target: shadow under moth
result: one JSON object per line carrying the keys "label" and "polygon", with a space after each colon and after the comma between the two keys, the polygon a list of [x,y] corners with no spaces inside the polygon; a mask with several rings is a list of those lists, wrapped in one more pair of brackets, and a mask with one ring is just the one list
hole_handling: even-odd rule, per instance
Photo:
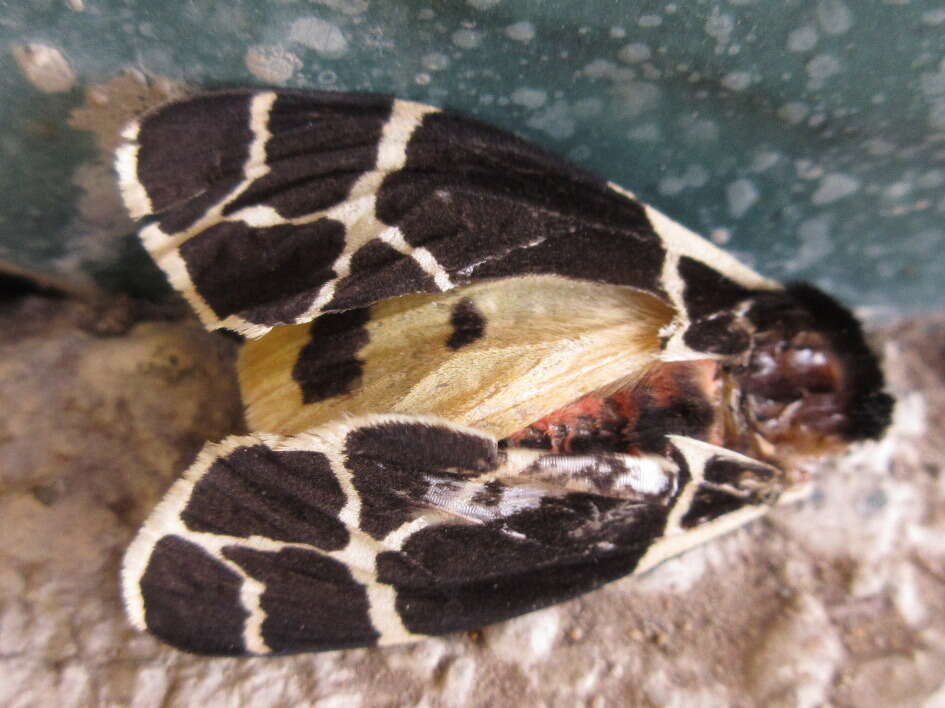
{"label": "shadow under moth", "polygon": [[238,371],[251,434],[208,444],[147,520],[123,559],[123,593],[131,623],[180,648],[205,655],[279,654],[395,643],[483,626],[570,598],[655,564],[759,516],[808,484],[810,461],[883,432],[892,414],[880,369],[851,313],[812,285],[771,282],[633,196],[505,132],[446,110],[381,96],[293,91],[244,90],[201,95],[161,107],[125,128],[116,161],[123,198],[134,218],[150,217],[140,234],[145,247],[209,329],[226,328],[245,335]]}

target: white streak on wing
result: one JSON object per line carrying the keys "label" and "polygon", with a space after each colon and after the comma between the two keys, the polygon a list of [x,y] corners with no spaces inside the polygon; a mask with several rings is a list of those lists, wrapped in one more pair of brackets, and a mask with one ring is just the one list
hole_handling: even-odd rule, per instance
{"label": "white streak on wing", "polygon": [[432,277],[442,292],[451,289],[453,285],[448,275],[432,254],[426,248],[420,247],[414,248],[404,239],[402,231],[397,227],[390,227],[379,235],[380,239],[398,251],[411,258],[428,274]]}
{"label": "white streak on wing", "polygon": [[678,475],[667,471],[665,460],[647,457],[643,458],[630,458],[635,464],[627,464],[627,472],[619,476],[616,481],[632,490],[642,494],[659,495],[667,492]]}
{"label": "white streak on wing", "polygon": [[388,645],[402,643],[422,638],[426,635],[418,635],[410,632],[405,626],[396,608],[396,589],[391,586],[375,582],[366,586],[371,622],[380,635],[377,641],[378,645]]}
{"label": "white streak on wing", "polygon": [[137,142],[140,126],[139,122],[135,121],[128,124],[123,130],[121,135],[127,142],[119,147],[116,151],[115,168],[118,175],[119,187],[125,206],[134,219],[139,219],[146,215],[153,213],[153,206],[146,190],[137,177],[138,157],[139,146]]}
{"label": "white streak on wing", "polygon": [[266,613],[261,604],[261,597],[266,589],[265,585],[246,573],[242,573],[243,577],[239,595],[241,603],[249,614],[244,623],[243,635],[244,645],[247,651],[256,654],[270,653],[271,649],[265,641],[262,632],[262,626],[267,617]]}
{"label": "white streak on wing", "polygon": [[412,521],[401,525],[387,535],[380,543],[387,549],[392,550],[399,550],[408,537],[430,525],[429,521],[425,516],[420,516]]}
{"label": "white streak on wing", "polygon": [[382,137],[378,148],[377,169],[384,172],[389,172],[400,169],[405,165],[407,157],[406,152],[406,147],[416,128],[420,126],[425,115],[440,110],[434,107],[414,102],[395,99],[390,118],[384,127]]}
{"label": "white streak on wing", "polygon": [[238,218],[249,226],[257,228],[266,228],[287,223],[289,222],[274,209],[266,205],[255,205],[240,210],[238,213]]}

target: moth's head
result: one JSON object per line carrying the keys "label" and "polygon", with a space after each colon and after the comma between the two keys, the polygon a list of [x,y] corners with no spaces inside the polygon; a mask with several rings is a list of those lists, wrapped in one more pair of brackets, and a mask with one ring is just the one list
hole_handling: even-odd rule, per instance
{"label": "moth's head", "polygon": [[791,284],[782,291],[760,294],[745,315],[754,329],[753,346],[746,365],[737,374],[743,397],[744,411],[756,432],[781,453],[805,455],[822,453],[854,441],[879,437],[890,423],[893,399],[883,391],[884,379],[876,356],[867,345],[860,325],[851,312],[815,287],[805,284]]}

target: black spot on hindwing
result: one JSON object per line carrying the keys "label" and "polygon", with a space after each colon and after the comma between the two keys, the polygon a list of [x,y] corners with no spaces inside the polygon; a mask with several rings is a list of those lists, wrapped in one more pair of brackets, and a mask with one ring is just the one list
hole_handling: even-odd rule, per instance
{"label": "black spot on hindwing", "polygon": [[451,349],[456,350],[468,345],[480,339],[485,332],[486,320],[477,308],[474,302],[469,298],[463,298],[453,307],[450,318],[450,323],[454,330],[447,341],[447,346]]}
{"label": "black spot on hindwing", "polygon": [[352,391],[363,372],[363,362],[357,354],[370,340],[366,326],[370,319],[370,308],[362,308],[339,313],[329,313],[317,318],[310,327],[310,341],[301,350],[292,371],[292,377],[301,389],[303,402],[308,405]]}

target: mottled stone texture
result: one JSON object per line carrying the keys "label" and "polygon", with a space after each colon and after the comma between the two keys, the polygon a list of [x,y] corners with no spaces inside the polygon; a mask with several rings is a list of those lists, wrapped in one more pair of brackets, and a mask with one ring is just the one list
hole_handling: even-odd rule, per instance
{"label": "mottled stone texture", "polygon": [[129,628],[122,613],[117,580],[120,556],[137,525],[206,439],[217,439],[241,427],[230,339],[204,333],[193,321],[128,320],[124,311],[96,312],[76,303],[35,297],[0,304],[0,672],[0,704],[11,706],[159,705],[376,706],[622,705],[687,706],[921,706],[945,699],[940,685],[945,677],[945,452],[945,317],[906,321],[877,330],[892,388],[900,401],[893,431],[884,442],[867,445],[824,467],[812,498],[669,563],[642,578],[616,582],[596,594],[475,633],[403,647],[273,659],[203,659],[176,652]]}

